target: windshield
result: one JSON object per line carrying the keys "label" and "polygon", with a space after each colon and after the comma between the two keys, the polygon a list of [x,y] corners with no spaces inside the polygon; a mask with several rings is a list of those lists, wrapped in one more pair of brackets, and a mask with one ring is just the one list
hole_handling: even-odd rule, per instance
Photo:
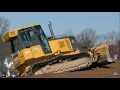
{"label": "windshield", "polygon": [[29,46],[29,41],[25,33],[26,32],[20,32],[20,34],[19,34],[21,38],[22,42],[21,40],[21,49],[25,48],[28,44]]}
{"label": "windshield", "polygon": [[29,28],[22,31],[19,31],[19,37],[21,44],[21,49],[26,48],[32,46],[40,44],[37,42],[37,40],[36,33],[35,33],[33,28]]}
{"label": "windshield", "polygon": [[41,27],[40,26],[36,26],[35,29],[37,33],[37,35],[41,44],[42,48],[45,54],[46,53],[51,52],[50,46],[49,45],[48,40]]}
{"label": "windshield", "polygon": [[37,43],[36,36],[34,32],[32,31],[34,30],[27,30],[26,32],[29,39],[30,46],[31,45],[36,45]]}
{"label": "windshield", "polygon": [[19,36],[18,37],[21,43],[20,44],[21,49],[22,49],[36,45],[41,45],[42,48],[44,53],[52,52],[51,51],[48,41],[48,40],[41,27],[42,26],[34,26],[36,27],[32,27],[24,30],[19,31]]}

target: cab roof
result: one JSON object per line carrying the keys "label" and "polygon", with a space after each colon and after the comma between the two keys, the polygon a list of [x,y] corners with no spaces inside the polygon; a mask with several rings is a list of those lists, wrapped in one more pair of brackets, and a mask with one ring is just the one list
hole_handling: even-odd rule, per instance
{"label": "cab roof", "polygon": [[33,24],[31,25],[25,26],[21,28],[16,28],[18,29],[11,30],[5,33],[2,38],[3,42],[7,42],[13,39],[18,35],[18,31],[22,30],[36,26],[41,26],[37,24]]}

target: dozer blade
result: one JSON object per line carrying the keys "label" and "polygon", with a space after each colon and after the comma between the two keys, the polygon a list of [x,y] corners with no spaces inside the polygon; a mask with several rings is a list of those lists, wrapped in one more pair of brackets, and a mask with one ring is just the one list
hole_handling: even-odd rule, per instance
{"label": "dozer blade", "polygon": [[98,47],[99,48],[98,52],[100,52],[100,57],[98,62],[101,62],[99,63],[104,62],[109,62],[107,63],[112,62],[113,62],[119,59],[120,57],[120,47],[117,45],[112,45],[114,44],[110,45],[106,45]]}
{"label": "dozer blade", "polygon": [[64,62],[52,65],[48,65],[42,68],[36,72],[35,71],[35,75],[49,73],[59,73],[71,71],[78,70],[88,67],[92,64],[92,62],[91,58],[90,58],[84,57],[86,58],[76,59],[78,60],[68,61]]}
{"label": "dozer blade", "polygon": [[108,47],[107,52],[107,58],[108,62],[113,62],[119,59],[120,59],[120,46],[116,45],[108,45],[107,49]]}

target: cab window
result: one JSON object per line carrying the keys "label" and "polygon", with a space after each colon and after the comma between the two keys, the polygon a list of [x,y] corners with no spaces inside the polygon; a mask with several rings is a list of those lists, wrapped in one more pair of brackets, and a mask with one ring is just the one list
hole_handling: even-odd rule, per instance
{"label": "cab window", "polygon": [[17,36],[16,38],[11,41],[12,49],[13,53],[17,52],[19,49],[19,44]]}

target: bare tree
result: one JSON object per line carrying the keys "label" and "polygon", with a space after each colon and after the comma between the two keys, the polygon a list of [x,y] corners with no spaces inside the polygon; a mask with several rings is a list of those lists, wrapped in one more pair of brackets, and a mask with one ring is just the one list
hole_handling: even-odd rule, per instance
{"label": "bare tree", "polygon": [[118,32],[117,37],[117,44],[120,45],[120,32]]}
{"label": "bare tree", "polygon": [[10,25],[10,21],[6,18],[2,16],[0,18],[0,33],[4,34],[8,29]]}
{"label": "bare tree", "polygon": [[120,42],[120,33],[113,30],[111,31],[106,34],[104,34],[100,35],[100,38],[102,43],[113,44],[113,43],[116,44]]}
{"label": "bare tree", "polygon": [[79,33],[76,37],[76,39],[78,43],[79,49],[86,50],[89,48],[93,47],[95,44],[98,38],[98,37],[95,30],[94,30],[90,28],[87,28],[85,29]]}
{"label": "bare tree", "polygon": [[10,50],[9,46],[10,48],[10,43],[4,43],[2,42],[2,38],[1,38],[3,34],[7,31],[8,31],[10,24],[10,22],[7,18],[0,16],[0,62],[8,55],[10,54]]}
{"label": "bare tree", "polygon": [[105,43],[107,40],[107,35],[105,34],[100,34],[99,37],[99,44]]}
{"label": "bare tree", "polygon": [[117,39],[118,39],[117,34],[115,31],[110,31],[112,32],[108,32],[107,36],[107,40],[112,41],[116,43]]}
{"label": "bare tree", "polygon": [[118,45],[120,45],[120,32],[119,35]]}

